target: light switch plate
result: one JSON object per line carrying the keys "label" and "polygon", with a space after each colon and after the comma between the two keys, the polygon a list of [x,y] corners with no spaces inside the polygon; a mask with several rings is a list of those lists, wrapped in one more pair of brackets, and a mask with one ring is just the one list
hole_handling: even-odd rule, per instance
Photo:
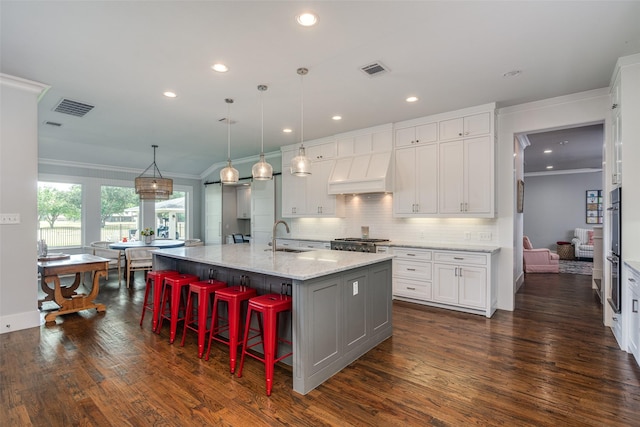
{"label": "light switch plate", "polygon": [[20,224],[20,214],[18,213],[2,213],[4,214],[0,214],[0,224]]}

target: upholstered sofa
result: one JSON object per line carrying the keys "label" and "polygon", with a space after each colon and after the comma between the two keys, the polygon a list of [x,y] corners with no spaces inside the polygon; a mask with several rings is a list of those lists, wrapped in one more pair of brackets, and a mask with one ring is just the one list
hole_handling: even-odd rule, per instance
{"label": "upholstered sofa", "polygon": [[574,238],[572,239],[572,243],[575,249],[575,255],[576,259],[587,258],[593,259],[594,246],[593,245],[593,230],[589,229],[579,228],[574,229]]}
{"label": "upholstered sofa", "polygon": [[523,235],[523,261],[525,273],[559,273],[559,255],[550,251],[550,250],[546,248],[534,249],[528,237]]}

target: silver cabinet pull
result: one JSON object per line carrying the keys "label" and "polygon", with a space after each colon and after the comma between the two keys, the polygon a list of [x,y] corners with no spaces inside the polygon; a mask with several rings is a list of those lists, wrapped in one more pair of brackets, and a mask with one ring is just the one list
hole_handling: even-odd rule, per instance
{"label": "silver cabinet pull", "polygon": [[455,260],[464,260],[464,258],[462,257],[454,257]]}
{"label": "silver cabinet pull", "polygon": [[410,256],[416,256],[416,255],[412,253],[408,253],[405,255]]}
{"label": "silver cabinet pull", "polygon": [[411,290],[415,291],[417,289],[414,287],[406,287],[407,290]]}
{"label": "silver cabinet pull", "polygon": [[407,271],[416,271],[416,269],[414,268],[407,268]]}
{"label": "silver cabinet pull", "polygon": [[632,311],[633,313],[637,313],[638,311],[638,301],[639,300],[636,299],[632,300]]}

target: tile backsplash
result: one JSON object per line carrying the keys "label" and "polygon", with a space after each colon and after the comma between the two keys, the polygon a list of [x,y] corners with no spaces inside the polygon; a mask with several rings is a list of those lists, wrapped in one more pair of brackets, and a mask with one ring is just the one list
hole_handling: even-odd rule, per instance
{"label": "tile backsplash", "polygon": [[385,238],[398,241],[408,241],[443,242],[469,244],[497,244],[497,219],[463,218],[393,218],[393,200],[391,194],[376,194],[345,195],[345,218],[306,218],[286,219],[291,226],[291,237],[315,240],[330,240],[341,237],[361,237],[362,226],[369,226],[369,238]]}

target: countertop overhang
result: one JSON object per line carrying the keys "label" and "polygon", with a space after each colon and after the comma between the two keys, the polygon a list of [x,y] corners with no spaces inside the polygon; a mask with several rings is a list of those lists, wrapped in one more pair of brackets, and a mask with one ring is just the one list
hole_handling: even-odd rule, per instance
{"label": "countertop overhang", "polygon": [[154,254],[172,258],[213,265],[297,280],[308,280],[393,259],[393,254],[376,254],[325,250],[321,249],[304,251],[299,253],[283,252],[274,253],[267,245],[242,244],[233,245],[214,245],[152,250]]}

